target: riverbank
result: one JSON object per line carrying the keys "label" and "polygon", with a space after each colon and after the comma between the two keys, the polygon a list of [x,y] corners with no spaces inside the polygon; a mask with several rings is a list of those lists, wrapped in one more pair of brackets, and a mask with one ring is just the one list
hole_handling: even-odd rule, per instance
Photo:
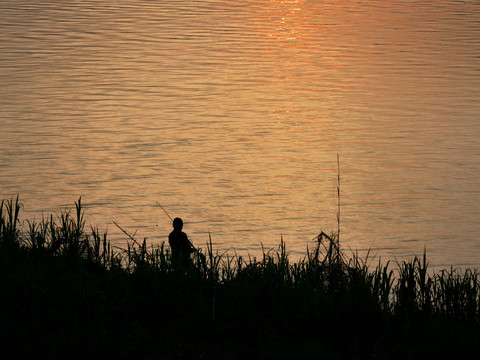
{"label": "riverbank", "polygon": [[480,336],[479,309],[480,284],[477,270],[471,268],[461,272],[450,269],[429,275],[426,256],[406,262],[380,264],[374,269],[368,269],[365,260],[338,252],[335,235],[319,234],[317,246],[302,260],[291,264],[285,242],[281,241],[277,250],[265,251],[262,258],[245,258],[216,253],[211,244],[193,256],[192,263],[181,269],[170,262],[168,246],[150,246],[143,240],[128,238],[125,249],[113,248],[105,235],[94,229],[86,230],[84,213],[80,198],[71,212],[45,218],[40,222],[20,221],[21,203],[15,199],[2,202],[0,210],[0,333],[8,353],[20,358],[40,357],[51,358],[241,359],[246,358],[303,358],[310,357],[330,359],[467,358],[476,351],[476,340]]}

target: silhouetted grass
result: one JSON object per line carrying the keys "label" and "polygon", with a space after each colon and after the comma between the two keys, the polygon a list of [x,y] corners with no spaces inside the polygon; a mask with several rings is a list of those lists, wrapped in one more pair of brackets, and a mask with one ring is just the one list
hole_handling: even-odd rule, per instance
{"label": "silhouetted grass", "polygon": [[426,256],[409,261],[380,263],[372,270],[366,265],[370,260],[340,252],[336,234],[319,233],[314,246],[301,261],[291,263],[283,238],[276,250],[264,251],[260,258],[221,254],[214,250],[210,235],[205,249],[194,254],[191,263],[181,267],[171,261],[168,247],[150,245],[127,234],[125,249],[113,248],[108,239],[95,228],[86,229],[81,199],[76,202],[74,211],[43,218],[40,222],[26,221],[23,227],[19,217],[21,206],[17,198],[1,202],[0,210],[0,334],[8,352],[13,351],[17,358],[37,357],[58,358],[149,358],[156,359],[201,358],[235,359],[246,358],[295,358],[310,357],[331,359],[340,358],[468,358],[475,350],[476,340],[480,334],[479,315],[480,288],[478,271],[470,268],[462,272],[452,269],[429,274]]}

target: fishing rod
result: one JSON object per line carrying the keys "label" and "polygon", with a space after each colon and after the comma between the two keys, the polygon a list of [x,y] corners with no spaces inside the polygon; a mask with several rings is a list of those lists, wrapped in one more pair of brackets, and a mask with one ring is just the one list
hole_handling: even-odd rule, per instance
{"label": "fishing rod", "polygon": [[173,219],[172,218],[161,204],[160,204],[157,200],[156,203],[164,212],[169,218],[173,223]]}
{"label": "fishing rod", "polygon": [[[164,212],[172,222],[173,222],[173,221],[172,217],[171,217],[163,206],[157,201],[156,202],[156,203]],[[190,245],[194,250],[194,251],[198,251],[199,250],[195,248],[191,241],[187,238],[187,240]]]}

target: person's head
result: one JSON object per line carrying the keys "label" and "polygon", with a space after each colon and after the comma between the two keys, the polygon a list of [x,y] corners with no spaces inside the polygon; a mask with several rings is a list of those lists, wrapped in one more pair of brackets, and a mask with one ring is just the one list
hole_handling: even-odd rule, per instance
{"label": "person's head", "polygon": [[177,230],[181,231],[183,227],[183,223],[182,219],[177,217],[173,221],[173,227],[176,231]]}

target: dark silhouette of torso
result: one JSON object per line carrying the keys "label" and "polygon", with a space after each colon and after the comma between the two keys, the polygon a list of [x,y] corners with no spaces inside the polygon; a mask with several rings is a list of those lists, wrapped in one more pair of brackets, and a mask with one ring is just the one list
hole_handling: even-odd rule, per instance
{"label": "dark silhouette of torso", "polygon": [[182,231],[183,225],[183,221],[179,218],[174,218],[173,225],[174,229],[169,235],[169,243],[171,250],[173,259],[183,259],[184,261],[188,261],[191,253],[195,252],[195,249],[189,240],[186,234]]}
{"label": "dark silhouette of torso", "polygon": [[171,248],[173,258],[174,257],[187,256],[194,251],[193,250],[189,240],[187,236],[183,231],[177,230],[173,230],[169,235],[169,244]]}

